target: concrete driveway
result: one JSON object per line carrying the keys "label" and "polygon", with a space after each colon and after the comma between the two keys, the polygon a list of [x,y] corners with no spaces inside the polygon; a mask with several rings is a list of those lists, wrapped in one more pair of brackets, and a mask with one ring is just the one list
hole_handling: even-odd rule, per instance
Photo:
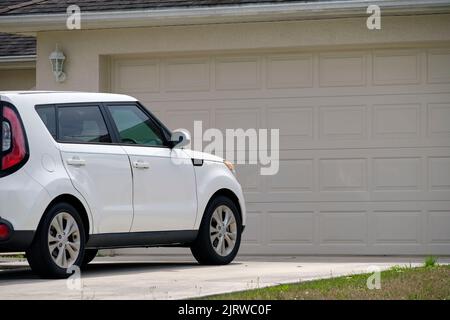
{"label": "concrete driveway", "polygon": [[[25,261],[0,260],[0,300],[9,299],[181,299],[242,290],[315,279],[369,272],[371,267],[376,266],[383,270],[396,265],[407,265],[418,266],[423,264],[424,258],[420,257],[266,257],[240,257],[232,264],[225,266],[198,266],[191,257],[177,256],[120,256],[118,257],[98,257],[82,274],[79,282],[76,277],[69,280],[43,280],[36,277],[31,271]],[[439,263],[450,263],[450,258],[439,259]]]}

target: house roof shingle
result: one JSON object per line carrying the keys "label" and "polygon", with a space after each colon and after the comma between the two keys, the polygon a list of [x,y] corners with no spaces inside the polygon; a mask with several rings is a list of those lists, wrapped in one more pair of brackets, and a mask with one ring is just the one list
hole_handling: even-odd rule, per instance
{"label": "house roof shingle", "polygon": [[[319,2],[324,0],[231,0],[135,0],[131,1],[127,0],[99,0],[95,1],[91,0],[30,0],[26,1],[12,0],[6,0],[1,2],[0,7],[0,15],[19,15],[42,14],[57,14],[66,13],[68,5],[78,5],[82,11],[89,12],[115,11],[130,10],[157,9],[163,9],[181,7],[203,7],[220,6],[243,5],[262,3],[301,2]],[[352,1],[350,0],[340,0],[343,1]]]}
{"label": "house roof shingle", "polygon": [[36,54],[36,41],[35,37],[29,36],[16,35],[4,33],[0,33],[0,57],[11,56],[28,56]]}

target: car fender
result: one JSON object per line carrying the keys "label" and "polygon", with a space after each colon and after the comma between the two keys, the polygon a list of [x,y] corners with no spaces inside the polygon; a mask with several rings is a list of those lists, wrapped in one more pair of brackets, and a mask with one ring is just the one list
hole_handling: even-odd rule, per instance
{"label": "car fender", "polygon": [[213,196],[219,191],[225,189],[232,192],[240,202],[238,204],[241,210],[242,222],[244,226],[246,223],[246,214],[245,203],[241,186],[234,175],[231,172],[224,164],[220,162],[204,161],[203,166],[195,166],[195,171],[197,183],[197,193],[198,205],[197,218],[195,222],[194,228],[199,230],[206,207]]}

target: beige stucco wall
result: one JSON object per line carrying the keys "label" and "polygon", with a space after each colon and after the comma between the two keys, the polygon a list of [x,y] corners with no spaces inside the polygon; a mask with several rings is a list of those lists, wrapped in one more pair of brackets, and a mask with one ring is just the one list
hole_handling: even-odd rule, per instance
{"label": "beige stucco wall", "polygon": [[[274,49],[328,46],[330,47],[343,46],[351,47],[368,45],[397,46],[420,42],[450,41],[450,15],[437,15],[382,17],[382,30],[373,31],[367,30],[365,18],[280,22],[233,24],[224,24],[201,26],[184,26],[140,28],[46,32],[38,33],[37,88],[41,89],[98,91],[107,89],[108,70],[104,70],[108,64],[103,56],[123,54],[167,53],[186,52],[266,49]],[[55,82],[49,66],[48,57],[58,43],[67,57],[65,68],[67,79],[64,83],[59,84]]]}
{"label": "beige stucco wall", "polygon": [[28,69],[0,69],[0,91],[9,90],[27,90],[34,89],[36,84],[36,72],[34,68]]}

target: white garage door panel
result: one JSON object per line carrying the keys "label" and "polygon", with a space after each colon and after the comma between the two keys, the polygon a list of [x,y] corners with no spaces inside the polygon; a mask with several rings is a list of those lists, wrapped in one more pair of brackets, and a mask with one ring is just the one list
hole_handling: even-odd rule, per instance
{"label": "white garage door panel", "polygon": [[[380,148],[448,146],[450,138],[450,93],[422,94],[414,92],[410,94],[386,95],[375,95],[351,97],[293,98],[215,100],[195,101],[157,101],[139,99],[146,104],[151,106],[152,111],[163,112],[162,116],[166,121],[175,125],[182,125],[186,116],[205,122],[203,127],[229,127],[230,116],[234,117],[231,121],[244,128],[251,126],[280,129],[280,150],[355,148]],[[194,125],[191,121],[183,124],[186,127]],[[139,98],[140,94],[133,94]]]}
{"label": "white garage door panel", "polygon": [[450,71],[450,47],[422,48],[418,46],[410,49],[307,52],[196,55],[175,57],[123,58],[113,59],[112,82],[114,91],[135,95],[173,129],[183,127],[193,132],[193,122],[201,119],[204,128],[280,128],[280,172],[274,176],[261,176],[257,165],[238,165],[238,176],[243,186],[248,204],[248,223],[243,242],[242,253],[310,254],[450,254]]}
{"label": "white garage door panel", "polygon": [[450,241],[449,227],[450,219],[448,204],[440,202],[423,202],[417,201],[397,202],[366,202],[362,203],[348,202],[341,202],[261,203],[249,204],[249,224],[242,252],[250,254],[263,254],[269,252],[276,254],[290,254],[294,253],[309,254],[328,254],[332,253],[349,254],[428,254],[432,252],[436,254],[447,254]]}

